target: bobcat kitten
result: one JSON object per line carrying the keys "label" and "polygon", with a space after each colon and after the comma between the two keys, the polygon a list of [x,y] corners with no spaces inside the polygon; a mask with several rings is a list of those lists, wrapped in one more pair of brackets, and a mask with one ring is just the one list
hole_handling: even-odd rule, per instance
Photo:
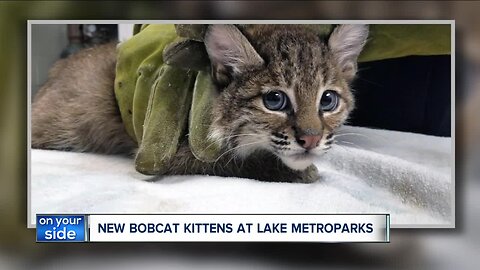
{"label": "bobcat kitten", "polygon": [[[331,146],[335,129],[344,123],[354,106],[354,100],[349,86],[355,76],[358,57],[368,37],[368,25],[338,25],[329,36],[320,36],[312,29],[294,25],[256,25],[245,28],[241,31],[233,25],[211,25],[207,30],[204,41],[211,64],[212,79],[218,87],[218,95],[213,106],[213,121],[210,131],[211,138],[222,147],[223,151],[218,160],[210,164],[197,160],[189,150],[188,141],[185,137],[166,174],[205,174],[242,177],[269,181],[312,182],[320,177],[312,163],[314,158],[322,154]],[[106,153],[132,153],[136,147],[125,131],[114,96],[115,44],[85,50],[55,64],[49,75],[48,81],[39,91],[32,106],[32,147],[37,148],[57,149]]]}

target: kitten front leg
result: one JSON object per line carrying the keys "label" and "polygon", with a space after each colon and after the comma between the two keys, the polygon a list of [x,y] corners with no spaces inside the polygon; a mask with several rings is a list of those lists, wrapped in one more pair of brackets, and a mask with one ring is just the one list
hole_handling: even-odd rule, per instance
{"label": "kitten front leg", "polygon": [[276,182],[303,183],[307,184],[318,181],[321,178],[315,165],[310,165],[307,169],[300,171],[291,169],[285,166],[284,168],[280,170],[276,169],[271,171],[266,171],[262,168],[261,170],[263,170],[260,174],[249,177],[263,181]]}
{"label": "kitten front leg", "polygon": [[311,165],[302,171],[298,171],[298,177],[295,182],[302,183],[312,183],[320,180],[322,178],[321,177],[316,166],[315,165]]}
{"label": "kitten front leg", "polygon": [[205,175],[211,175],[227,177],[234,177],[245,178],[268,182],[311,183],[317,181],[320,177],[317,169],[313,164],[303,171],[294,170],[285,165],[282,161],[272,154],[264,152],[258,152],[254,154],[246,159],[241,160],[231,156],[225,156],[221,159],[212,163],[206,163],[199,160],[192,154],[186,142],[183,142],[178,151],[174,159],[169,161],[165,175],[194,175],[198,174]]}
{"label": "kitten front leg", "polygon": [[293,170],[285,166],[282,170],[278,170],[270,173],[270,181],[278,181],[283,182],[300,183],[309,184],[317,181],[321,178],[315,165],[311,165],[304,170]]}
{"label": "kitten front leg", "polygon": [[269,182],[279,182],[302,183],[313,183],[321,178],[315,165],[311,165],[304,170],[294,170],[285,165],[281,160],[274,156],[267,153],[263,155],[258,154],[254,155],[249,159],[244,162],[245,164],[239,168],[237,172],[236,171],[237,176]]}

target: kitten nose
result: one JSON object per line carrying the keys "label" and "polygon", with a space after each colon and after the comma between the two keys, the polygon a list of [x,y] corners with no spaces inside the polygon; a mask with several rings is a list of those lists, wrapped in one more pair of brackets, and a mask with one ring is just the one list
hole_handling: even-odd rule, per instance
{"label": "kitten nose", "polygon": [[312,149],[318,146],[321,138],[321,136],[317,135],[303,135],[298,138],[297,141],[301,146],[307,150],[308,150]]}

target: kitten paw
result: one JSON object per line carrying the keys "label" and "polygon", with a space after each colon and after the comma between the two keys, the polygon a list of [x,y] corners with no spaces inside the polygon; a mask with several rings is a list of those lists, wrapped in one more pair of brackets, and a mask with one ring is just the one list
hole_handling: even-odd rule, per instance
{"label": "kitten paw", "polygon": [[321,177],[316,166],[315,165],[311,165],[304,170],[299,172],[299,176],[296,180],[295,182],[300,183],[312,183],[318,181]]}

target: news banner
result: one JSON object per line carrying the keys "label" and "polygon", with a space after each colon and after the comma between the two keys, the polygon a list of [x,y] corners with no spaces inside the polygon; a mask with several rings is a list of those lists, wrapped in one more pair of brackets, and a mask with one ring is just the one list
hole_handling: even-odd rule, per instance
{"label": "news banner", "polygon": [[36,224],[37,242],[380,242],[389,243],[390,219],[390,214],[155,214],[133,215],[128,214],[76,215],[46,215],[36,214]]}

